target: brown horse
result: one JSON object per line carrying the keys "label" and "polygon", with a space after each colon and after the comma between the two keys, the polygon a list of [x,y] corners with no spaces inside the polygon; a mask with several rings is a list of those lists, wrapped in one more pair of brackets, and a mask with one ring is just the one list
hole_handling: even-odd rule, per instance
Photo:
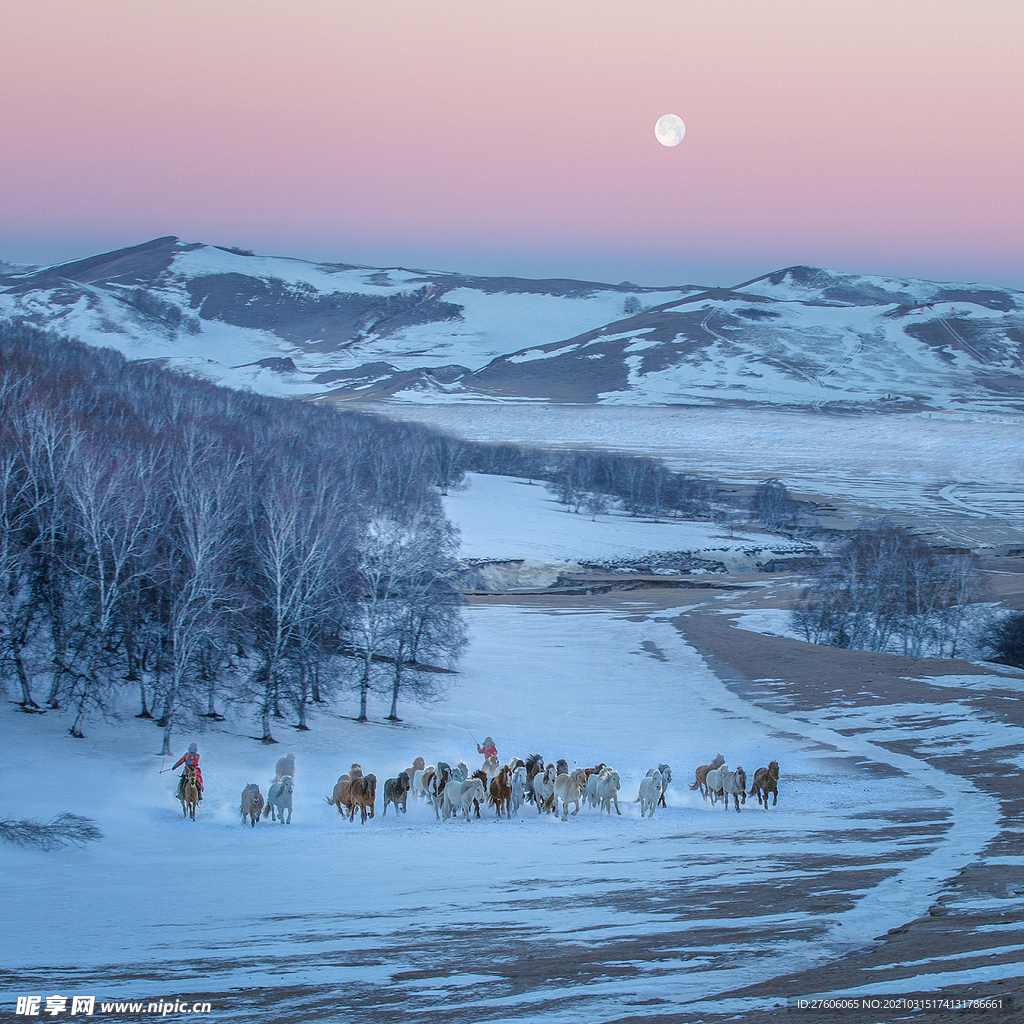
{"label": "brown horse", "polygon": [[768,805],[768,794],[773,793],[772,807],[777,805],[778,794],[777,785],[779,777],[779,766],[777,761],[772,760],[767,767],[758,768],[754,774],[752,788],[748,795],[757,795],[760,805],[767,809]]}
{"label": "brown horse", "polygon": [[199,801],[199,794],[195,768],[189,764],[183,772],[180,798],[184,817],[190,817],[194,822],[196,808]]}
{"label": "brown horse", "polygon": [[351,800],[351,788],[353,780],[362,779],[362,770],[359,764],[353,763],[349,772],[339,777],[332,794],[327,800],[328,804],[336,806],[339,814],[343,816],[346,811],[354,812]]}
{"label": "brown horse", "polygon": [[258,784],[250,784],[242,791],[240,806],[240,813],[243,824],[246,818],[250,818],[251,828],[255,826],[260,817],[264,807],[264,798],[260,791]]}
{"label": "brown horse", "polygon": [[489,792],[489,802],[496,808],[497,816],[500,819],[504,806],[507,817],[511,818],[511,806],[512,792],[510,778],[512,770],[510,765],[506,765],[501,768],[496,776],[490,781]]}
{"label": "brown horse", "polygon": [[695,771],[695,781],[690,787],[690,791],[700,790],[702,797],[707,798],[709,794],[705,783],[708,772],[718,768],[725,764],[725,759],[720,753],[716,753],[710,764],[700,766]]}
{"label": "brown horse", "polygon": [[371,820],[374,816],[374,810],[376,783],[376,775],[370,774],[363,777],[354,778],[351,782],[349,794],[349,821],[353,820],[356,809],[360,809],[361,817],[361,823],[365,825],[368,815]]}

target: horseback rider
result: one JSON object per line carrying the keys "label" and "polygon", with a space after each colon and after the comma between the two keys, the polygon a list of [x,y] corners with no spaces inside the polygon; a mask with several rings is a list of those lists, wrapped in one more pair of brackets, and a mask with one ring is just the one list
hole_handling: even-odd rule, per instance
{"label": "horseback rider", "polygon": [[[183,764],[195,771],[199,800],[203,800],[203,783],[201,771],[199,764],[200,758],[197,745],[194,741],[189,745],[187,753],[180,758],[172,768],[176,769]],[[179,779],[176,797],[181,800],[184,790],[186,774],[184,771]]]}
{"label": "horseback rider", "polygon": [[497,757],[497,752],[495,742],[490,736],[486,736],[482,744],[477,746],[478,753],[484,756],[485,761],[490,757]]}

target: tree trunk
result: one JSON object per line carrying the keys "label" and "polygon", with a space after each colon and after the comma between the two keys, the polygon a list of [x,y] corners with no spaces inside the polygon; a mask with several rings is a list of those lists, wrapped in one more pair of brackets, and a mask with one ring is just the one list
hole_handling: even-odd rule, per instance
{"label": "tree trunk", "polygon": [[30,685],[30,681],[24,667],[20,650],[15,649],[13,653],[13,657],[22,691],[22,700],[20,705],[23,710],[38,710],[39,707],[32,697]]}
{"label": "tree trunk", "polygon": [[277,742],[273,737],[271,732],[270,717],[270,704],[268,700],[264,705],[262,715],[263,734],[262,738],[262,742],[266,744],[274,744]]}
{"label": "tree trunk", "polygon": [[58,663],[53,675],[50,689],[46,703],[49,708],[54,709],[59,709],[59,705],[58,696],[60,684],[63,674],[63,667]]}
{"label": "tree trunk", "polygon": [[360,680],[360,713],[356,721],[365,722],[367,719],[367,698],[368,694],[371,664],[370,658],[368,655],[364,662],[364,668],[362,676]]}
{"label": "tree trunk", "polygon": [[171,754],[170,741],[172,730],[172,720],[168,715],[163,730],[163,743],[161,752],[161,756],[167,756]]}
{"label": "tree trunk", "polygon": [[401,655],[396,659],[395,670],[392,692],[392,701],[390,713],[388,717],[388,721],[397,722],[401,721],[397,715],[397,705],[401,682]]}
{"label": "tree trunk", "polygon": [[141,711],[137,718],[151,719],[152,715],[147,708],[144,680],[140,673],[138,680],[139,684],[140,695]]}

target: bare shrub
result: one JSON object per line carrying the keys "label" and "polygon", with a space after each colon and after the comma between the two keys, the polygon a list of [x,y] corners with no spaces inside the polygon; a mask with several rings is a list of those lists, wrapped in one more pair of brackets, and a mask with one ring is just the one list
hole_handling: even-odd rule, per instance
{"label": "bare shrub", "polygon": [[66,811],[45,823],[29,819],[0,819],[0,838],[15,845],[50,851],[68,845],[83,846],[86,842],[102,840],[103,834],[91,819]]}

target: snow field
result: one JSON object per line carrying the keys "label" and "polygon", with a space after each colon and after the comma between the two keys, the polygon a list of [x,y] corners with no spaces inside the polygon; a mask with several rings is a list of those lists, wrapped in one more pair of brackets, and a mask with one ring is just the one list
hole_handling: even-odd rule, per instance
{"label": "snow field", "polygon": [[[68,808],[98,819],[105,841],[48,855],[0,846],[5,913],[0,930],[8,971],[43,973],[49,981],[125,995],[237,991],[238,1003],[223,1019],[247,1019],[242,991],[254,984],[280,993],[281,1019],[309,1019],[298,985],[333,994],[345,1020],[370,1020],[383,999],[420,1019],[442,1019],[473,1004],[480,1020],[592,1021],[646,997],[683,1005],[812,963],[925,911],[937,883],[974,857],[994,828],[994,802],[952,777],[877,746],[861,708],[852,734],[841,716],[824,726],[749,708],[720,684],[662,611],[652,616],[639,600],[632,609],[558,612],[499,605],[470,608],[471,644],[448,698],[432,707],[399,709],[408,719],[401,727],[321,715],[305,735],[277,724],[280,745],[267,749],[247,737],[248,723],[226,723],[198,736],[208,792],[195,823],[182,820],[171,773],[159,777],[159,731],[149,723],[92,724],[82,742],[68,738],[64,719],[4,713],[9,760],[4,814],[47,818]],[[433,811],[411,801],[407,816],[380,818],[383,783],[421,754],[429,761],[477,761],[470,733],[495,736],[501,758],[535,752],[586,766],[603,759],[622,773],[621,818],[585,809],[565,823],[526,807],[514,821],[435,822]],[[765,813],[749,798],[742,813],[714,808],[688,789],[693,769],[719,750],[749,773],[774,757],[782,765],[779,806]],[[630,970],[580,980],[556,975],[510,991],[486,966],[583,944]],[[265,794],[277,758],[289,750],[297,756],[294,824],[239,825],[237,806],[242,787],[256,780]],[[324,798],[353,760],[378,777],[377,817],[365,827],[342,820]],[[661,761],[674,767],[667,808],[642,821],[633,800],[646,769]],[[873,781],[834,758],[885,760],[908,775]],[[910,806],[935,824],[920,834],[903,834],[891,816]],[[443,974],[405,981],[401,975],[441,963]],[[885,739],[887,718],[880,708],[872,727]]]}
{"label": "snow field", "polygon": [[460,556],[464,558],[510,559],[530,558],[542,561],[598,561],[637,558],[656,551],[689,552],[709,560],[752,561],[769,558],[775,550],[788,552],[805,547],[789,540],[751,532],[736,531],[733,536],[717,524],[698,521],[654,521],[617,512],[592,516],[573,513],[560,504],[541,482],[532,484],[520,479],[480,474],[468,474],[466,488],[449,493],[444,499],[446,515],[461,532]]}
{"label": "snow field", "polygon": [[[1024,512],[1006,496],[1019,495],[1024,472],[1023,419],[1010,417],[942,417],[938,414],[847,417],[766,410],[692,408],[480,405],[375,405],[367,407],[389,417],[414,420],[469,440],[560,449],[590,448],[660,457],[672,469],[713,477],[726,483],[753,484],[777,476],[797,495],[813,495],[841,502],[852,519],[889,514],[925,522],[948,541],[1003,543],[1013,546],[1024,543]],[[974,511],[965,516],[964,498]]]}

